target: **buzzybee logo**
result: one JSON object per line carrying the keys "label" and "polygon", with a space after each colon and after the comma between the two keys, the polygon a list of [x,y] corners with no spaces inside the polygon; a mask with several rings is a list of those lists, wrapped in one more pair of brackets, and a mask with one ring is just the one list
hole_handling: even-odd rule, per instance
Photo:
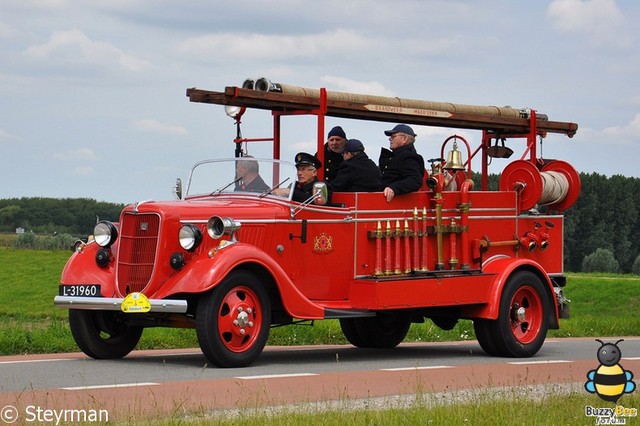
{"label": "buzzybee logo", "polygon": [[636,387],[635,383],[632,381],[633,373],[624,369],[619,363],[622,357],[622,354],[618,344],[624,340],[622,338],[615,343],[605,343],[598,339],[594,339],[602,344],[598,350],[597,355],[600,365],[597,369],[591,370],[587,373],[588,380],[585,384],[585,389],[590,393],[595,393],[603,400],[616,403],[624,393],[630,393],[634,391]]}
{"label": "buzzybee logo", "polygon": [[620,363],[622,354],[618,344],[624,340],[621,339],[614,343],[605,343],[598,339],[594,339],[602,345],[598,348],[597,357],[601,365],[587,373],[587,381],[584,386],[587,392],[598,395],[602,400],[616,404],[614,409],[610,407],[602,408],[585,406],[585,416],[596,418],[596,424],[626,424],[626,417],[637,417],[637,409],[618,405],[618,401],[623,394],[633,392],[636,388],[632,372],[624,369]]}

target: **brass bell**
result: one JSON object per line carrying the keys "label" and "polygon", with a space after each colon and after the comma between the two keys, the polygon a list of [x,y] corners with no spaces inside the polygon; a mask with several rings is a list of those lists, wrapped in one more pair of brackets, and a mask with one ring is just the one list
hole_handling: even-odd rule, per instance
{"label": "brass bell", "polygon": [[458,149],[456,141],[454,139],[453,149],[449,152],[447,157],[447,161],[443,167],[443,169],[448,170],[465,170],[464,166],[462,162],[461,153]]}
{"label": "brass bell", "polygon": [[496,158],[509,158],[513,154],[513,150],[505,146],[505,139],[501,139],[501,146],[498,145],[498,138],[496,138],[495,145],[491,146],[486,149],[486,152],[489,157]]}

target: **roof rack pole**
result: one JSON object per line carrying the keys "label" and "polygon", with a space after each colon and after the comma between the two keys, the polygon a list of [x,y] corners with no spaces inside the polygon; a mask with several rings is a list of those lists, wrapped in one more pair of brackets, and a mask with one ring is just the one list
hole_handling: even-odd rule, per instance
{"label": "roof rack pole", "polygon": [[488,158],[486,148],[491,147],[491,136],[488,130],[482,130],[482,138],[481,163],[482,163],[481,167],[482,171],[481,176],[481,191],[488,191]]}
{"label": "roof rack pole", "polygon": [[325,162],[324,153],[324,146],[325,124],[325,118],[327,111],[327,93],[326,88],[320,88],[319,104],[320,102],[319,108],[317,112],[317,119],[318,123],[317,128],[317,156],[323,166],[318,171],[318,180],[323,181],[324,179]]}
{"label": "roof rack pole", "polygon": [[280,142],[281,142],[280,135],[281,125],[280,127],[281,122],[280,118],[281,118],[280,114],[273,112],[273,159],[280,159],[280,147],[281,149]]}
{"label": "roof rack pole", "polygon": [[527,136],[527,144],[530,150],[529,155],[530,153],[530,161],[535,165],[537,165],[537,160],[536,137],[538,132],[537,129],[537,115],[535,110],[531,109],[530,112],[530,127],[529,132]]}

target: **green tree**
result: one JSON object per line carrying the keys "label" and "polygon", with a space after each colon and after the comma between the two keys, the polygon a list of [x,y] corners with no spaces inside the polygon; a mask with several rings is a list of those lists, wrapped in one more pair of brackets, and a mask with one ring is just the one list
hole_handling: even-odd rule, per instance
{"label": "green tree", "polygon": [[582,268],[583,272],[593,272],[616,273],[619,271],[619,264],[610,250],[599,248],[596,251],[586,256],[583,261]]}

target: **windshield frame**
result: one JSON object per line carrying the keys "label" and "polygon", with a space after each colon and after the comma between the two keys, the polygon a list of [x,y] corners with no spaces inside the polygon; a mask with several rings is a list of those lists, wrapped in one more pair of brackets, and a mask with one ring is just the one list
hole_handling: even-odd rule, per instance
{"label": "windshield frame", "polygon": [[[275,188],[286,188],[292,186],[297,180],[296,166],[290,161],[262,158],[257,158],[245,156],[202,160],[194,164],[189,174],[184,199],[189,199],[223,195],[236,195],[260,197],[271,196],[291,200],[293,191],[288,191],[287,195],[277,195],[271,191]],[[269,188],[263,191],[246,191],[237,188],[238,179],[236,165],[240,162],[248,162],[250,161],[259,163],[260,175]],[[214,168],[221,171],[205,172],[216,178],[209,183],[205,184],[199,182],[200,176],[205,168],[209,169]]]}

